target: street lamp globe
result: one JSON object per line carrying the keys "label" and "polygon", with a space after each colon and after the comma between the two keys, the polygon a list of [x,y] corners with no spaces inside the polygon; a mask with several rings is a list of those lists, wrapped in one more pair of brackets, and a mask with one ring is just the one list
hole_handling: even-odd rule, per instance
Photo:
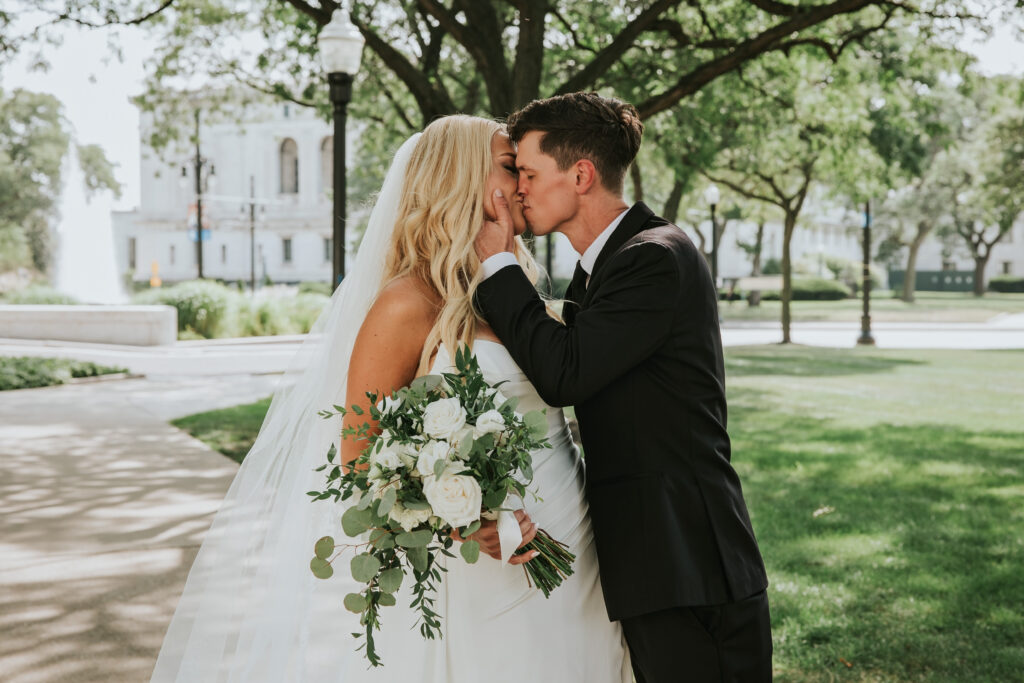
{"label": "street lamp globe", "polygon": [[704,198],[707,204],[714,206],[718,204],[720,200],[720,192],[715,184],[711,184],[704,190]]}
{"label": "street lamp globe", "polygon": [[332,13],[332,19],[321,31],[317,40],[322,65],[326,73],[344,73],[353,75],[358,72],[361,60],[361,56],[364,40],[356,27],[350,22],[348,10],[345,5]]}

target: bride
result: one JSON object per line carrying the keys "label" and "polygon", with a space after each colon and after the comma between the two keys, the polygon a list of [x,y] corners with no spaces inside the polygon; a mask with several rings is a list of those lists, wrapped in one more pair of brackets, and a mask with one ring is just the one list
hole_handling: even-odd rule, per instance
{"label": "bride", "polygon": [[[583,490],[584,470],[560,409],[547,406],[473,307],[473,294],[483,275],[472,242],[484,220],[495,219],[491,199],[495,189],[514,197],[517,182],[514,149],[496,121],[452,115],[435,121],[400,147],[379,194],[353,268],[314,327],[272,403],[257,440],[244,461],[202,545],[169,628],[152,677],[153,682],[427,681],[436,683],[534,681],[627,683],[632,680],[628,654],[619,623],[609,621],[601,593],[596,556]],[[327,534],[344,537],[339,525],[342,509],[326,503],[310,504],[305,492],[319,487],[323,476],[313,471],[332,442],[337,443],[341,425],[316,417],[317,410],[335,404],[366,404],[366,392],[390,392],[420,375],[448,370],[459,344],[472,348],[489,383],[503,381],[502,394],[519,397],[520,411],[547,408],[550,448],[533,454],[535,475],[524,513],[518,512],[523,543],[529,542],[539,525],[577,554],[574,574],[547,598],[527,583],[519,555],[503,565],[497,531],[490,525],[474,535],[486,553],[474,566],[449,557],[434,607],[441,617],[442,639],[422,639],[406,594],[381,612],[382,629],[375,638],[384,666],[369,670],[352,634],[361,630],[357,616],[343,609],[343,595],[359,588],[348,575],[347,557],[339,560],[334,578],[315,580],[307,566],[315,539]],[[517,236],[515,256],[534,280],[537,266]],[[346,440],[340,443],[343,462],[354,460],[363,444]],[[514,210],[517,235],[526,228],[522,214]]]}

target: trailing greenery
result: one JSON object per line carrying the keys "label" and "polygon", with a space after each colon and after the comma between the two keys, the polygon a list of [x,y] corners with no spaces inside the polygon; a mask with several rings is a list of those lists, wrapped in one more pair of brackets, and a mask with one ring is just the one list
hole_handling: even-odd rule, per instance
{"label": "trailing greenery", "polygon": [[57,358],[17,357],[0,357],[0,391],[42,387],[62,384],[73,378],[81,378],[128,372],[125,368],[103,366],[91,362]]}
{"label": "trailing greenery", "polygon": [[[792,300],[841,300],[851,296],[851,290],[844,284],[837,281],[818,278],[807,278],[803,279],[794,279],[792,283]],[[762,300],[780,300],[780,291],[764,291],[761,296]]]}
{"label": "trailing greenery", "polygon": [[1005,293],[1024,293],[1024,277],[1007,275],[1001,275],[990,278],[988,286],[991,291]]}

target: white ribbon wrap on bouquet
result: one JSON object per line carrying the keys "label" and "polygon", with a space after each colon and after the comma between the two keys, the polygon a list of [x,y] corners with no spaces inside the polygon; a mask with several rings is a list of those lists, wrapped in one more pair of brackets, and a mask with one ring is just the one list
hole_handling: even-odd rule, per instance
{"label": "white ribbon wrap on bouquet", "polygon": [[523,540],[519,523],[512,511],[504,510],[498,513],[497,522],[497,529],[500,545],[501,560],[503,565],[506,565]]}

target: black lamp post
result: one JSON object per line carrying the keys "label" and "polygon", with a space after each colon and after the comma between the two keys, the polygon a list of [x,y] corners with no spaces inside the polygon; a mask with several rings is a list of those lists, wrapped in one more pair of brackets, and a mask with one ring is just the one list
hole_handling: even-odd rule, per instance
{"label": "black lamp post", "polygon": [[344,277],[345,269],[346,193],[345,140],[345,130],[348,104],[351,99],[353,79],[359,68],[364,40],[358,30],[350,21],[346,4],[333,13],[330,23],[324,27],[317,39],[323,67],[327,75],[329,86],[329,95],[333,108],[334,133],[333,138],[333,195],[332,268],[332,287],[336,287]]}
{"label": "black lamp post", "polygon": [[717,289],[718,282],[717,241],[718,243],[716,212],[716,207],[720,200],[720,192],[716,185],[712,184],[706,188],[704,195],[704,200],[710,205],[711,225],[711,267],[713,282]]}
{"label": "black lamp post", "polygon": [[863,240],[862,279],[863,311],[861,322],[861,334],[857,341],[857,345],[875,345],[875,341],[871,333],[870,302],[870,256],[871,234],[871,221],[870,202],[865,202],[864,211]]}
{"label": "black lamp post", "polygon": [[[207,187],[212,187],[215,181],[215,170],[213,164],[201,155],[200,142],[200,112],[197,108],[194,112],[195,130],[195,155],[192,160],[194,183],[194,190],[196,201],[196,250],[197,276],[200,280],[204,277],[203,268],[203,196]],[[188,170],[183,165],[181,176],[181,185],[187,188],[188,178]],[[204,175],[204,169],[208,164],[208,170]]]}

